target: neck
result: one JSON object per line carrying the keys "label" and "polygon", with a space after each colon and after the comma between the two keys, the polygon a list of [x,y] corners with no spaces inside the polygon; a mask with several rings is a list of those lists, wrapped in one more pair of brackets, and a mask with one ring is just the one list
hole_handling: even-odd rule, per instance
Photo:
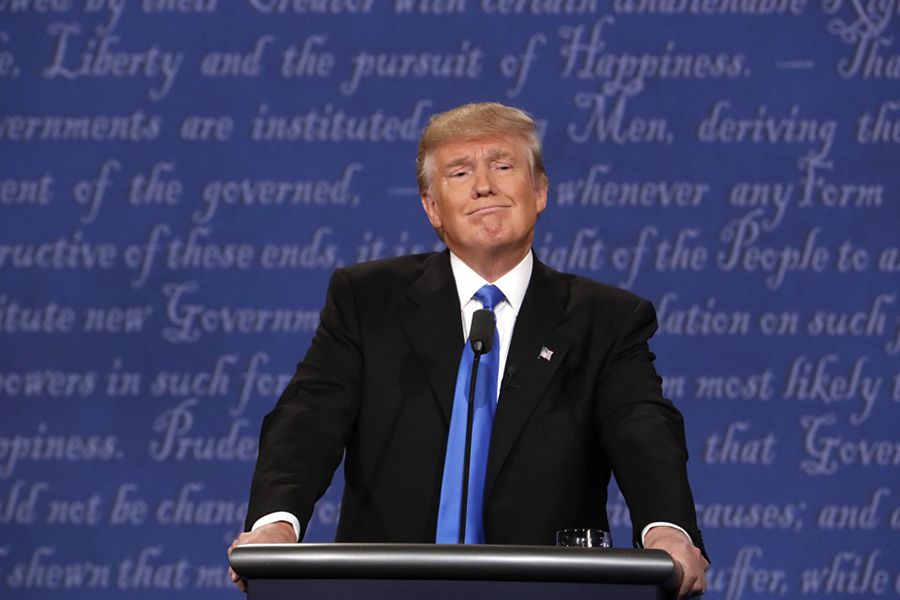
{"label": "neck", "polygon": [[472,256],[453,251],[454,253],[474,271],[485,280],[489,283],[493,283],[517,266],[525,257],[530,250],[530,245],[524,249],[513,253],[508,250],[490,254],[482,253]]}

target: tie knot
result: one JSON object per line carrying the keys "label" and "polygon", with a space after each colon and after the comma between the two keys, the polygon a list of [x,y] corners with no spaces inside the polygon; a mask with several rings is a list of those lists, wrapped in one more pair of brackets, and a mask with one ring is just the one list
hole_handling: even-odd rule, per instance
{"label": "tie knot", "polygon": [[498,303],[499,303],[506,299],[502,292],[496,286],[488,284],[484,286],[477,291],[474,295],[482,304],[484,308],[492,311]]}

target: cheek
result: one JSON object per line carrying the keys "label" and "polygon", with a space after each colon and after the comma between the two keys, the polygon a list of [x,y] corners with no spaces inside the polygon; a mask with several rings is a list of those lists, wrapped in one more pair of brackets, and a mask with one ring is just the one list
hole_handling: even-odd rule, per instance
{"label": "cheek", "polygon": [[441,215],[440,204],[437,199],[427,199],[423,201],[423,208],[430,222],[433,227],[440,227],[441,223]]}

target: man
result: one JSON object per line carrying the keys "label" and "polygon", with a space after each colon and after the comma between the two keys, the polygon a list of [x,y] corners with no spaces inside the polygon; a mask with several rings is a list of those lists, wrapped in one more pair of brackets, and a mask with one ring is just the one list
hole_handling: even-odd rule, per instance
{"label": "man", "polygon": [[247,520],[248,530],[232,544],[297,542],[345,452],[345,484],[337,541],[435,542],[446,508],[445,460],[451,462],[457,368],[471,316],[482,304],[472,295],[484,285],[494,284],[500,299],[494,307],[499,342],[495,413],[483,477],[483,503],[477,524],[486,543],[552,544],[556,530],[573,527],[609,529],[605,511],[607,482],[613,472],[633,514],[635,545],[667,550],[685,571],[680,595],[704,592],[706,566],[685,467],[687,457],[681,414],[663,397],[647,341],[657,327],[652,306],[630,293],[579,277],[555,272],[534,259],[531,250],[536,220],[547,204],[548,183],[533,120],[521,110],[490,103],[466,105],[433,117],[420,140],[417,167],[423,209],[449,251],[361,264],[334,272],[317,334],[292,381],[263,425]]}

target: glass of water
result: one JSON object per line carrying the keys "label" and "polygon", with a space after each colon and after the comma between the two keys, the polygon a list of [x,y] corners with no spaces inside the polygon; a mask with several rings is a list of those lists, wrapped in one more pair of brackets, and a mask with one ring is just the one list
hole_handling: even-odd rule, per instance
{"label": "glass of water", "polygon": [[556,536],[556,546],[561,547],[609,548],[611,547],[611,538],[609,532],[597,529],[577,528],[558,530]]}

